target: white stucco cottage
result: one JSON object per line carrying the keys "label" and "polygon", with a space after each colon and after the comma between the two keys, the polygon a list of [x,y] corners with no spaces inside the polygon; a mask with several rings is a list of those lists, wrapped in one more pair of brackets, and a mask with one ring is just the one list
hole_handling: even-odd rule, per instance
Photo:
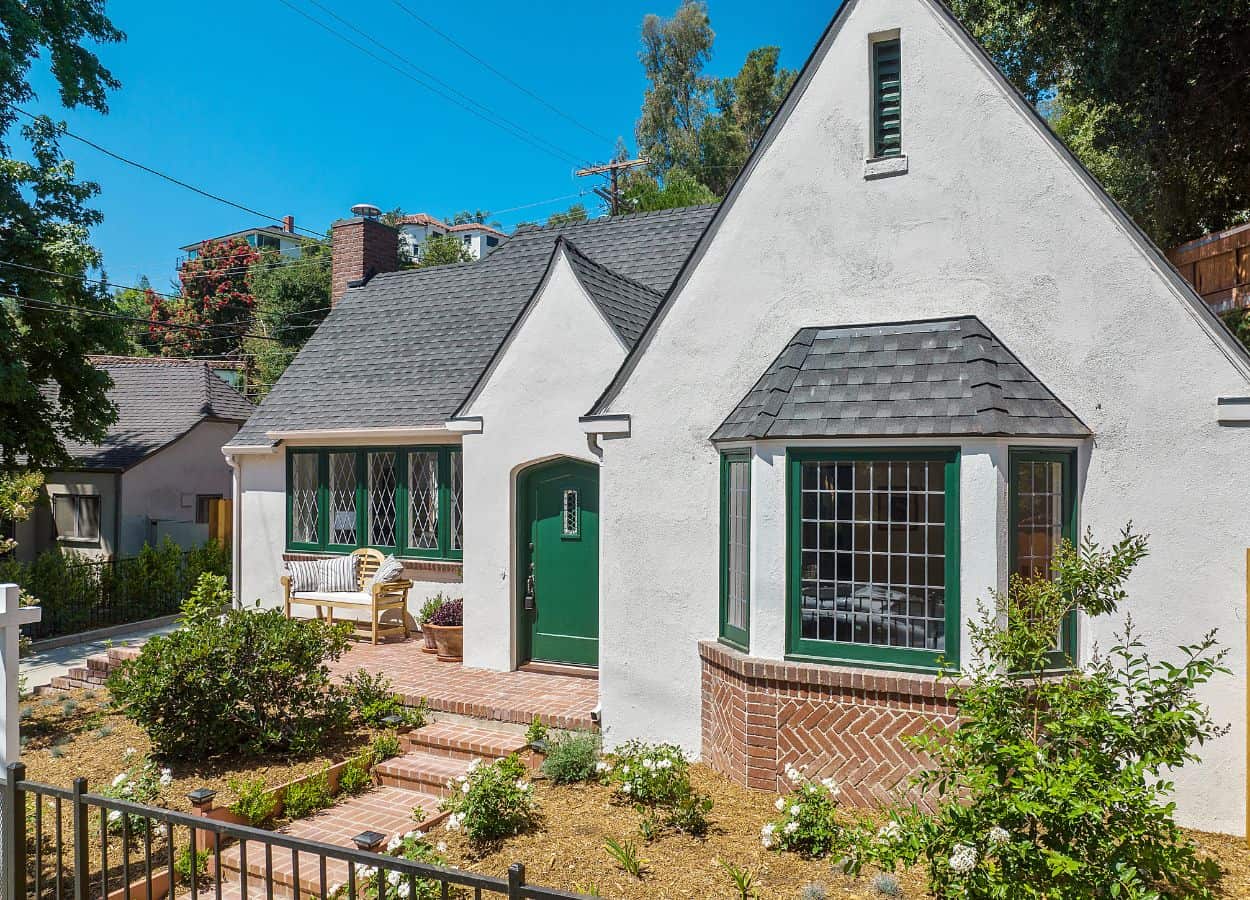
{"label": "white stucco cottage", "polygon": [[[282,559],[372,545],[399,553],[420,585],[411,602],[447,587],[466,598],[465,663],[502,670],[537,661],[598,667],[603,730],[610,743],[634,737],[675,741],[746,784],[769,789],[790,761],[838,772],[852,796],[868,800],[894,785],[912,764],[894,739],[923,717],[951,715],[932,675],[937,658],[967,654],[967,617],[1013,572],[1043,565],[1058,538],[1088,527],[1109,539],[1131,519],[1153,548],[1131,583],[1134,617],[1151,649],[1162,654],[1218,626],[1234,671],[1245,673],[1245,563],[1250,510],[1227,479],[1247,450],[1250,358],[936,0],[845,0],[758,149],[721,206],[627,216],[557,229],[524,229],[478,264],[379,275],[396,235],[371,219],[336,225],[336,281],[357,281],[227,450],[239,488],[238,592],[276,603]],[[1218,680],[1203,697],[1232,729],[1177,778],[1182,820],[1214,830],[1244,831],[1246,694],[1242,676]],[[1112,623],[1076,621],[1062,638],[1078,658],[1109,642]]]}

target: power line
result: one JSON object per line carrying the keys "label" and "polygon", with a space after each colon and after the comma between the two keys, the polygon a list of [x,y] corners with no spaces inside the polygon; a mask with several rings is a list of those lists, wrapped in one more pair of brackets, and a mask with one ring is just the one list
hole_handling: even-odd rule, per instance
{"label": "power line", "polygon": [[[156,176],[200,195],[264,219],[280,223],[284,221],[284,217],[274,216],[236,202],[179,179],[122,155],[71,131],[62,123],[53,123],[59,133],[66,135],[116,160]],[[40,117],[18,107],[11,108],[34,121],[38,121]],[[300,230],[324,240],[325,235],[300,226],[294,226]]]}
{"label": "power line", "polygon": [[[452,96],[374,53],[324,22],[314,17],[288,0],[277,1],[337,38],[438,96],[519,139],[559,159],[579,164],[578,158],[540,137],[494,113],[482,104],[468,98],[471,103],[486,111],[481,112],[457,100]],[[361,30],[319,4],[311,0],[316,6],[415,70],[437,81],[441,80],[412,63],[407,58],[377,41]]]}
{"label": "power line", "polygon": [[467,56],[475,61],[504,81],[558,115],[597,139],[609,143],[613,143],[613,138],[608,137],[581,122],[514,79],[437,27],[429,21],[419,15],[399,0],[392,0],[393,4],[406,14]]}

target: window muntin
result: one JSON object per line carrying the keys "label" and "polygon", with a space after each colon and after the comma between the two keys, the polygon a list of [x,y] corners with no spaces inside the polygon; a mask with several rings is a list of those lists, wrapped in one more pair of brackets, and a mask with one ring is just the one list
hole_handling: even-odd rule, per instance
{"label": "window muntin", "polygon": [[722,456],[721,486],[721,639],[745,651],[749,650],[750,582],[750,529],[751,501],[750,454],[734,453]]}
{"label": "window muntin", "polygon": [[[1055,552],[1062,540],[1075,541],[1077,537],[1074,452],[1064,450],[1033,450],[1021,448],[1010,450],[1010,572],[1019,577],[1049,577]],[[1064,664],[1064,658],[1075,652],[1077,623],[1074,613],[1065,618],[1055,645],[1055,664]]]}
{"label": "window muntin", "polygon": [[873,122],[873,158],[901,156],[901,51],[899,38],[876,41],[872,44]]}
{"label": "window muntin", "polygon": [[579,492],[575,489],[565,489],[562,495],[562,537],[569,538],[575,538],[580,536],[580,517]]}
{"label": "window muntin", "polygon": [[100,496],[92,494],[55,494],[52,499],[54,524],[58,538],[79,541],[98,541],[100,537]]}
{"label": "window muntin", "polygon": [[288,452],[288,548],[295,550],[342,551],[367,546],[412,556],[459,559],[462,555],[459,505],[456,509],[457,530],[452,531],[448,510],[459,495],[460,449],[456,447],[402,448],[370,448],[295,449]]}
{"label": "window muntin", "polygon": [[451,529],[451,548],[453,552],[460,552],[463,548],[463,482],[462,459],[461,453],[451,453],[449,458],[450,474],[450,503]]}
{"label": "window muntin", "polygon": [[791,451],[789,472],[790,498],[790,617],[789,648],[792,655],[828,657],[900,668],[933,669],[941,657],[953,664],[958,662],[958,455],[956,451]]}

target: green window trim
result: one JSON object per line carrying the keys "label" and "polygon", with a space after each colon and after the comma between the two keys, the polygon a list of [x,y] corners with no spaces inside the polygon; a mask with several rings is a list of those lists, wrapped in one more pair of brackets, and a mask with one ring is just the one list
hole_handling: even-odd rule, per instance
{"label": "green window trim", "polygon": [[879,40],[872,43],[873,158],[893,157],[902,155],[901,130],[901,51],[899,38]]}
{"label": "green window trim", "polygon": [[[786,659],[923,673],[931,673],[944,668],[958,668],[960,661],[960,454],[957,448],[917,448],[895,450],[870,449],[850,450],[814,449],[788,449],[786,467],[787,529],[787,629]],[[802,464],[813,462],[875,462],[879,461],[938,462],[943,463],[944,515],[944,625],[945,649],[941,651],[904,647],[858,644],[842,641],[808,639],[802,638]]]}
{"label": "green window trim", "polygon": [[[1076,490],[1076,449],[1051,449],[1014,447],[1009,449],[1009,573],[1015,574],[1019,565],[1017,531],[1020,521],[1019,472],[1021,463],[1038,462],[1058,463],[1061,467],[1062,489],[1062,537],[1070,542],[1076,543],[1079,533],[1079,506]],[[1070,669],[1077,648],[1078,634],[1078,617],[1074,610],[1064,618],[1060,636],[1060,649],[1050,655],[1055,669]]]}
{"label": "green window trim", "polygon": [[[452,497],[453,458],[462,453],[458,446],[435,445],[406,447],[342,447],[288,448],[286,466],[286,546],[288,551],[343,553],[366,547],[408,558],[459,560],[463,558],[463,535],[452,531],[463,524],[458,516],[454,522],[451,513],[456,498]],[[409,515],[409,455],[419,453],[436,454],[436,494],[435,498],[437,545],[429,547],[410,546]],[[331,458],[338,455],[351,455],[355,481],[353,493],[355,542],[350,543],[334,542],[335,531],[332,527]],[[370,503],[370,457],[375,454],[393,454],[393,494],[387,493],[393,504],[393,543],[373,543],[371,516],[375,510],[388,508],[388,504]],[[298,461],[310,456],[315,460],[316,484],[314,490],[316,508],[311,515],[315,523],[316,541],[296,540],[296,470]],[[387,474],[384,468],[379,468],[379,477]],[[339,531],[348,532],[345,525]]]}
{"label": "green window trim", "polygon": [[751,455],[749,451],[735,451],[722,454],[720,469],[720,623],[719,637],[721,641],[745,653],[749,653],[750,603],[750,555],[748,550],[741,564],[746,585],[745,607],[741,626],[731,624],[730,606],[732,581],[731,564],[731,506],[730,501],[731,477],[734,466],[745,464],[746,479],[745,518],[745,534],[741,536],[749,549],[751,532]]}

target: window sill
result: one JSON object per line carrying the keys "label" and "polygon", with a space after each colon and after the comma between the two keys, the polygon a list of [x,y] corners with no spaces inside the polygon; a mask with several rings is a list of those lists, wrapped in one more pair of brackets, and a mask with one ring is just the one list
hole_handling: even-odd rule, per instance
{"label": "window sill", "polygon": [[908,159],[904,154],[899,156],[881,157],[866,159],[864,163],[864,180],[872,180],[906,174],[908,170]]}
{"label": "window sill", "polygon": [[786,653],[784,659],[791,662],[856,669],[877,670],[931,676],[937,676],[944,670],[938,665],[918,665],[893,662],[886,660],[872,660],[797,653]]}

